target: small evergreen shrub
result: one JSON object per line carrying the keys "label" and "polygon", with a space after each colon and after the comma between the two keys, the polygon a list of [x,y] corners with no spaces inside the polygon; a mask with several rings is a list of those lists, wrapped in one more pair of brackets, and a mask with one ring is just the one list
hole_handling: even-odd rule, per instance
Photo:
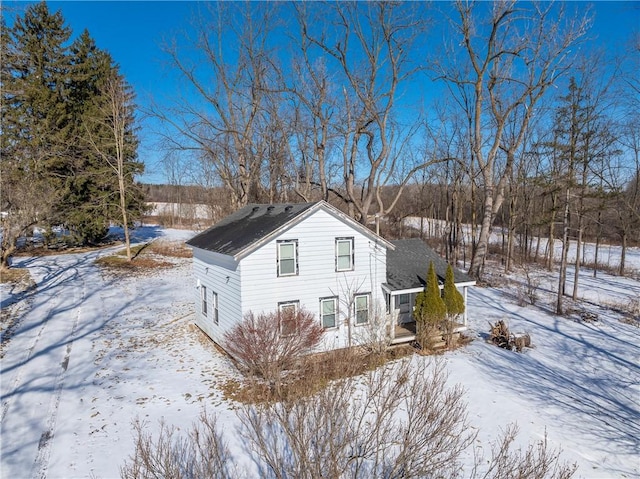
{"label": "small evergreen shrub", "polygon": [[441,295],[437,277],[435,273],[434,264],[430,262],[426,280],[425,290],[417,295],[414,308],[414,317],[416,320],[418,341],[424,346],[428,346],[430,338],[445,319],[447,310]]}

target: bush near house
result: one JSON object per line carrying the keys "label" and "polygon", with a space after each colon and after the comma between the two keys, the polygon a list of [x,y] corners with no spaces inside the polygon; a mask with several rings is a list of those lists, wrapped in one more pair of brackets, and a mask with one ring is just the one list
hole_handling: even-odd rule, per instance
{"label": "bush near house", "polygon": [[460,316],[464,313],[465,309],[464,299],[462,295],[455,286],[453,268],[449,263],[446,271],[445,282],[443,290],[443,298],[446,308],[446,317],[442,325],[446,343],[448,347],[455,347],[456,342],[454,332],[455,324]]}
{"label": "bush near house", "polygon": [[252,312],[247,313],[242,321],[235,326],[224,335],[224,348],[248,374],[266,380],[278,391],[281,387],[283,376],[286,371],[294,368],[301,357],[313,351],[322,339],[323,329],[319,324],[313,314],[308,311],[302,309],[295,312],[278,312],[264,313],[256,315]]}
{"label": "bush near house", "polygon": [[426,280],[425,290],[419,293],[416,297],[414,311],[414,317],[416,321],[417,329],[417,339],[420,344],[428,347],[429,342],[446,317],[446,306],[441,296],[437,278],[433,262],[430,262]]}

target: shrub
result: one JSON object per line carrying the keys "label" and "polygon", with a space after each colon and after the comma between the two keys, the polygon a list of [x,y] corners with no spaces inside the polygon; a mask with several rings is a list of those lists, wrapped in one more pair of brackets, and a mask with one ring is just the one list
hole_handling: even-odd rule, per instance
{"label": "shrub", "polygon": [[[548,447],[546,438],[523,449],[514,449],[517,428],[510,426],[491,446],[489,459],[482,456],[480,445],[474,445],[477,434],[469,425],[463,387],[448,385],[444,362],[426,365],[409,360],[403,360],[356,377],[333,382],[314,396],[253,406],[243,404],[237,412],[240,422],[238,429],[250,461],[256,465],[260,477],[283,478],[306,478],[329,477],[337,479],[394,477],[413,478],[440,477],[547,479],[569,479],[576,467],[560,462],[559,452]],[[216,426],[215,417],[203,415],[200,425],[195,425],[187,436],[176,436],[175,430],[162,426],[159,438],[155,440],[136,422],[136,451],[121,471],[123,479],[141,479],[156,477],[186,478],[205,477],[248,477],[238,474],[237,458],[230,454],[224,442],[224,433]],[[474,459],[469,468],[465,468],[463,458],[471,453]]]}
{"label": "shrub", "polygon": [[202,412],[199,423],[194,424],[187,437],[182,437],[176,434],[176,429],[161,422],[159,434],[155,440],[146,430],[146,424],[139,421],[134,421],[135,452],[121,469],[120,474],[123,479],[142,479],[163,478],[182,479],[201,478],[224,479],[237,477],[231,465],[231,456],[217,424],[216,417]]}
{"label": "shrub", "polygon": [[453,270],[452,266],[449,264],[447,268],[443,293],[443,300],[445,304],[447,313],[452,320],[464,313],[465,309],[464,299],[462,295],[455,286]]}
{"label": "shrub", "polygon": [[424,346],[428,345],[431,337],[441,324],[446,317],[446,306],[441,296],[438,281],[433,263],[430,262],[426,280],[425,290],[416,295],[414,310],[414,317],[416,320],[418,341]]}
{"label": "shrub", "polygon": [[321,341],[324,331],[312,313],[305,310],[300,310],[296,312],[273,312],[256,315],[250,312],[245,315],[244,319],[225,334],[223,345],[226,350],[248,374],[264,379],[279,389],[284,371],[293,368],[300,357],[313,351]]}

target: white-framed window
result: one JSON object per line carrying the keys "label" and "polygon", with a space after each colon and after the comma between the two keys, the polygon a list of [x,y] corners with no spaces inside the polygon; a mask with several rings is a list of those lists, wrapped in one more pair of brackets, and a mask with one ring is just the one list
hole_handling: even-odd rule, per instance
{"label": "white-framed window", "polygon": [[409,312],[410,308],[410,294],[401,294],[397,296],[396,297],[396,309],[398,309],[401,313],[405,313]]}
{"label": "white-framed window", "polygon": [[367,292],[367,294],[359,294],[354,296],[354,303],[355,321],[356,325],[368,323],[369,319],[369,310],[370,296]]}
{"label": "white-framed window", "polygon": [[218,294],[214,292],[212,292],[212,319],[214,324],[218,325],[219,323],[219,317],[218,298]]}
{"label": "white-framed window", "polygon": [[298,244],[297,240],[283,240],[277,242],[277,272],[278,276],[290,276],[298,274]]}
{"label": "white-framed window", "polygon": [[346,271],[350,271],[354,269],[354,254],[353,250],[354,240],[353,236],[348,238],[336,238],[335,242],[336,258],[336,272]]}
{"label": "white-framed window", "polygon": [[331,297],[327,298],[320,298],[320,313],[322,326],[327,329],[331,328],[335,328],[337,325],[338,301],[338,297]]}
{"label": "white-framed window", "polygon": [[289,301],[278,303],[278,307],[280,326],[280,331],[282,335],[287,336],[295,334],[297,330],[297,315],[299,308],[299,301]]}
{"label": "white-framed window", "polygon": [[201,295],[201,309],[203,316],[207,316],[208,311],[207,294],[207,290],[206,286],[202,285],[201,285],[200,289]]}

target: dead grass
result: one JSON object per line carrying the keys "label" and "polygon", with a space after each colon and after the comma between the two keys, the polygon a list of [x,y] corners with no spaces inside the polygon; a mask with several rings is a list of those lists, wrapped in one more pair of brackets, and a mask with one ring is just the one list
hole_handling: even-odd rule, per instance
{"label": "dead grass", "polygon": [[173,266],[173,263],[166,261],[160,260],[150,256],[139,256],[134,258],[131,262],[127,261],[126,257],[117,254],[99,258],[94,262],[99,266],[109,269],[134,271],[137,270],[143,270],[163,268],[167,268]]}
{"label": "dead grass", "polygon": [[161,240],[136,245],[131,248],[132,262],[126,260],[126,248],[120,249],[112,255],[106,256],[98,259],[94,262],[101,267],[113,270],[132,271],[140,271],[171,267],[174,263],[161,258],[188,258],[192,256],[191,251],[182,242]]}
{"label": "dead grass", "polygon": [[0,283],[7,284],[12,284],[17,285],[22,284],[26,286],[33,284],[29,271],[25,268],[0,268]]}
{"label": "dead grass", "polygon": [[155,254],[171,257],[180,258],[192,258],[192,250],[182,242],[178,241],[159,240],[151,243],[150,246],[150,250]]}
{"label": "dead grass", "polygon": [[272,385],[254,378],[247,378],[242,381],[236,379],[226,381],[221,388],[225,398],[244,403],[266,403],[284,400],[291,400],[312,395],[326,387],[329,382],[363,374],[367,371],[377,368],[386,362],[398,359],[415,353],[415,349],[407,345],[392,348],[383,356],[367,353],[363,349],[355,348],[337,350],[308,356],[302,359],[300,366],[296,372],[292,372],[285,380],[279,394]]}
{"label": "dead grass", "polygon": [[[130,248],[132,257],[135,257],[139,255],[143,250],[147,249],[150,245],[150,243],[144,243],[139,245],[133,246]],[[127,255],[126,248],[127,247],[117,251],[115,254],[119,256],[125,256]]]}
{"label": "dead grass", "polygon": [[606,301],[602,304],[623,317],[620,320],[624,323],[639,327],[640,327],[640,298],[630,298],[626,301]]}

